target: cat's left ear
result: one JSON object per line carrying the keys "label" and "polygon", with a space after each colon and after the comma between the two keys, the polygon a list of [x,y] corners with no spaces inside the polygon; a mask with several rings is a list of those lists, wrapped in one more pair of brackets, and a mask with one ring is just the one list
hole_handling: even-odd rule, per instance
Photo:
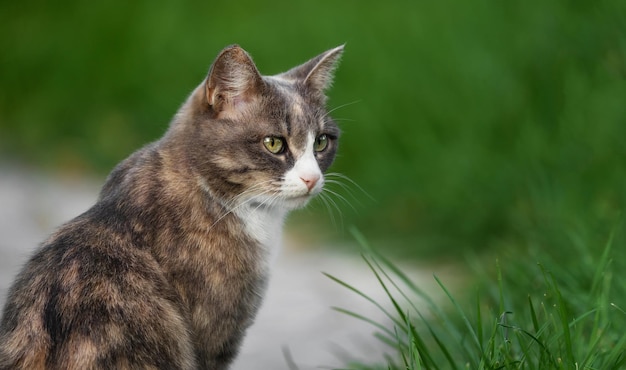
{"label": "cat's left ear", "polygon": [[302,81],[312,92],[320,97],[325,98],[325,92],[332,84],[334,73],[344,49],[344,45],[329,50],[286,72],[281,75],[286,78]]}

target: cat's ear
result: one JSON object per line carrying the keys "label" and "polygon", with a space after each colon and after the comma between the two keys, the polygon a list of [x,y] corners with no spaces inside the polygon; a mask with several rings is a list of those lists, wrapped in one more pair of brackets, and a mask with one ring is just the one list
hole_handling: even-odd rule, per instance
{"label": "cat's ear", "polygon": [[259,72],[251,58],[246,51],[237,45],[232,45],[221,51],[212,65],[205,83],[205,91],[207,103],[213,110],[216,114],[228,116],[230,113],[234,113],[244,105],[252,100],[259,94],[262,87],[263,81]]}
{"label": "cat's ear", "polygon": [[282,74],[282,76],[288,79],[294,79],[303,82],[313,93],[323,97],[326,90],[331,86],[336,68],[343,52],[344,46],[341,46],[331,49],[311,59],[303,64],[292,69]]}

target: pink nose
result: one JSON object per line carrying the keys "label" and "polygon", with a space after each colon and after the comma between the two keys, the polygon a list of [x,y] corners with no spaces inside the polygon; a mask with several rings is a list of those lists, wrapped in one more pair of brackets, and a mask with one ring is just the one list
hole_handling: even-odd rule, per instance
{"label": "pink nose", "polygon": [[314,188],[317,182],[319,181],[320,177],[319,175],[313,175],[309,176],[302,176],[300,177],[303,182],[304,182],[310,192],[313,188]]}

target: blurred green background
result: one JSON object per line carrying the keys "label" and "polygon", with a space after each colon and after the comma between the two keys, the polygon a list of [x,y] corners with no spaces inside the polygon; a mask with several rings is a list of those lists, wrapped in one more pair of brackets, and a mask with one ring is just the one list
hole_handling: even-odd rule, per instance
{"label": "blurred green background", "polygon": [[322,1],[162,1],[35,1],[0,1],[0,152],[2,159],[50,170],[104,175],[119,161],[144,144],[159,137],[188,93],[203,79],[214,57],[224,46],[236,42],[250,52],[263,74],[279,73],[331,47],[346,43],[346,50],[330,95],[330,105],[343,130],[340,153],[332,170],[349,176],[375,200],[351,184],[351,191],[335,187],[351,204],[335,198],[342,212],[333,211],[336,227],[328,227],[329,213],[321,203],[296,217],[320,224],[320,237],[349,238],[346,225],[356,225],[368,238],[385,240],[386,245],[421,256],[453,256],[469,251],[484,251],[524,243],[535,234],[549,235],[552,228],[606,237],[608,230],[616,226],[626,202],[626,1],[505,0]]}

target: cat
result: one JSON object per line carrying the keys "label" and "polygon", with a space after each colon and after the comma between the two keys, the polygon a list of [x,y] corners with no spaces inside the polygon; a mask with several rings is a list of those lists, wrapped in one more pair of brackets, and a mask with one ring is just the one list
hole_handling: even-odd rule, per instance
{"label": "cat", "polygon": [[324,174],[335,158],[340,130],[326,110],[327,93],[344,46],[336,47],[282,74],[262,77],[248,53],[235,44],[222,50],[211,66],[207,77],[187,98],[161,139],[140,149],[118,165],[107,178],[95,205],[51,235],[23,268],[10,289],[0,324],[0,369],[227,369],[238,351],[247,328],[251,325],[262,299],[287,212],[302,207],[324,188]]}

